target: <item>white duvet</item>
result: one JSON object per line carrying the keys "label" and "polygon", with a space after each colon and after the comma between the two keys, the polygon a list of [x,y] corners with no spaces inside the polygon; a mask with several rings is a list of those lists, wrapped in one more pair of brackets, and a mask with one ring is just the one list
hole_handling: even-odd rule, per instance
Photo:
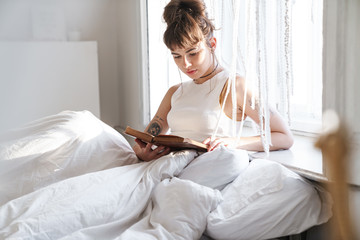
{"label": "white duvet", "polygon": [[312,226],[326,222],[331,216],[331,203],[326,192],[312,185],[296,174],[275,163],[259,159],[249,163],[246,151],[220,148],[215,151],[199,155],[193,150],[173,153],[152,162],[139,162],[130,146],[123,136],[88,112],[76,112],[66,111],[31,123],[21,129],[14,130],[1,137],[0,144],[0,239],[198,239],[205,235],[215,239],[267,239],[301,232]]}

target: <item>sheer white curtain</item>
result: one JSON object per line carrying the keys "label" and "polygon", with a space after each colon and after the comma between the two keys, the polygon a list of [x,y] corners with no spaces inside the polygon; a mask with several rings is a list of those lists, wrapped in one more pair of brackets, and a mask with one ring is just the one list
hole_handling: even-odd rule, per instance
{"label": "sheer white curtain", "polygon": [[[253,98],[250,105],[243,107],[259,107],[259,112],[260,124],[259,128],[265,152],[269,152],[269,146],[271,143],[269,121],[269,104],[276,104],[279,111],[290,122],[290,96],[293,92],[292,57],[292,36],[291,32],[292,9],[293,1],[289,0],[225,0],[221,1],[211,0],[205,0],[209,15],[214,21],[217,29],[216,34],[220,44],[217,50],[217,55],[220,62],[230,70],[230,80],[235,79],[235,74],[239,74],[245,77],[246,85],[251,88],[258,98],[258,103]],[[231,81],[232,88],[235,88],[234,81]],[[236,136],[241,136],[242,127],[239,132]],[[271,97],[270,92],[275,93]]]}
{"label": "sheer white curtain", "polygon": [[[213,21],[216,28],[215,35],[218,41],[216,52],[217,57],[221,64],[230,70],[231,79],[235,79],[235,74],[239,74],[246,78],[246,86],[251,89],[258,97],[258,103],[253,100],[247,107],[259,107],[259,118],[263,120],[258,128],[261,135],[265,151],[268,152],[271,143],[269,123],[269,104],[274,105],[290,125],[293,123],[291,101],[296,100],[301,104],[306,103],[305,110],[298,115],[304,116],[314,105],[321,113],[321,84],[313,91],[313,82],[314,78],[321,83],[321,76],[308,73],[305,64],[321,73],[321,44],[314,45],[313,42],[321,42],[321,29],[315,26],[322,26],[322,0],[315,0],[222,0],[204,0],[210,17]],[[149,22],[150,90],[152,94],[151,101],[152,109],[157,109],[160,99],[159,89],[166,89],[177,82],[187,80],[186,76],[179,73],[168,51],[162,41],[162,35],[165,28],[164,21],[160,20],[163,8],[170,0],[148,1],[149,12],[148,16],[151,21],[157,18],[157,22]],[[298,73],[296,82],[302,85],[305,80],[311,84],[300,92],[298,85],[296,90],[298,98],[293,98],[294,88],[294,72]],[[293,26],[302,24],[307,31],[306,34],[300,31],[294,31]],[[293,54],[299,59],[299,52],[308,54],[299,61],[293,61]],[[241,136],[242,126],[237,134],[234,126],[234,135]],[[293,33],[296,37],[295,42],[297,46],[293,48]],[[236,87],[233,80],[230,84],[232,88]],[[319,113],[309,115],[316,115],[320,122]],[[310,47],[306,47],[305,42],[309,42]],[[295,16],[296,24],[292,21]],[[305,99],[304,94],[309,95]],[[297,63],[295,68],[293,62]],[[293,49],[298,49],[294,53]],[[301,76],[306,73],[306,77]],[[309,94],[312,90],[314,94]],[[156,112],[152,110],[152,115]],[[295,12],[293,11],[296,4]]]}

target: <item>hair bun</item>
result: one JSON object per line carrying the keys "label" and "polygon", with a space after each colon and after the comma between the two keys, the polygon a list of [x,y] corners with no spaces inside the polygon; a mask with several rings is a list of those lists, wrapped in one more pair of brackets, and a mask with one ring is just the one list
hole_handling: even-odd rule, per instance
{"label": "hair bun", "polygon": [[163,17],[167,24],[167,28],[164,33],[164,42],[169,49],[173,49],[174,46],[179,47],[187,47],[192,46],[196,44],[205,39],[208,45],[210,45],[209,41],[213,35],[214,27],[210,20],[207,16],[205,4],[203,0],[171,0],[166,6],[164,10]]}
{"label": "hair bun", "polygon": [[199,17],[206,17],[205,6],[204,2],[201,0],[171,0],[167,6],[166,7],[166,14],[163,15],[165,21],[168,25],[178,20],[184,13],[185,12],[190,15],[195,19]]}

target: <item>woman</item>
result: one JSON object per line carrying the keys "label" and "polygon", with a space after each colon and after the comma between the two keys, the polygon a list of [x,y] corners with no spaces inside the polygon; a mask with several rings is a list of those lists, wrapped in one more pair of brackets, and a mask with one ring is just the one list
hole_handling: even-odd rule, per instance
{"label": "woman", "polygon": [[[167,24],[167,28],[164,34],[164,42],[170,50],[175,62],[179,69],[193,80],[173,86],[169,89],[162,101],[154,117],[145,130],[153,135],[166,134],[170,128],[173,134],[198,140],[208,145],[208,151],[211,151],[220,145],[231,146],[241,149],[259,151],[263,150],[261,136],[243,137],[238,142],[236,137],[232,137],[231,130],[232,107],[231,92],[224,102],[224,97],[229,76],[228,71],[221,66],[217,60],[214,53],[218,42],[213,35],[214,26],[208,18],[203,0],[171,0],[164,10],[163,16]],[[288,149],[293,145],[293,137],[287,125],[274,109],[270,109],[271,146],[269,150]],[[244,107],[245,79],[237,75],[236,79],[237,113],[236,119],[241,120],[242,110],[246,116],[259,123],[259,107],[256,103],[254,108]],[[155,149],[152,148],[152,144],[146,144],[137,139],[134,150],[139,159],[149,161],[156,159],[169,153],[170,149],[164,146],[160,146]],[[221,118],[216,138],[210,138],[217,125],[218,119],[222,108],[222,104],[225,104],[222,112],[226,115]],[[246,99],[252,99],[252,92],[248,89]],[[251,105],[247,102],[246,106]]]}

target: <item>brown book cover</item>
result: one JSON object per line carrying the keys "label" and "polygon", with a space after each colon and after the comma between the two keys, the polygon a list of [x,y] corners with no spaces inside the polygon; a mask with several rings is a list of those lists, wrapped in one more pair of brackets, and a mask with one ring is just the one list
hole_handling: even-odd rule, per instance
{"label": "brown book cover", "polygon": [[207,151],[207,145],[188,138],[184,138],[179,136],[173,135],[160,135],[154,136],[148,133],[139,131],[127,126],[125,130],[125,133],[141,140],[148,143],[152,143],[155,145],[160,145],[167,146],[175,150],[190,149],[195,149],[199,151]]}

